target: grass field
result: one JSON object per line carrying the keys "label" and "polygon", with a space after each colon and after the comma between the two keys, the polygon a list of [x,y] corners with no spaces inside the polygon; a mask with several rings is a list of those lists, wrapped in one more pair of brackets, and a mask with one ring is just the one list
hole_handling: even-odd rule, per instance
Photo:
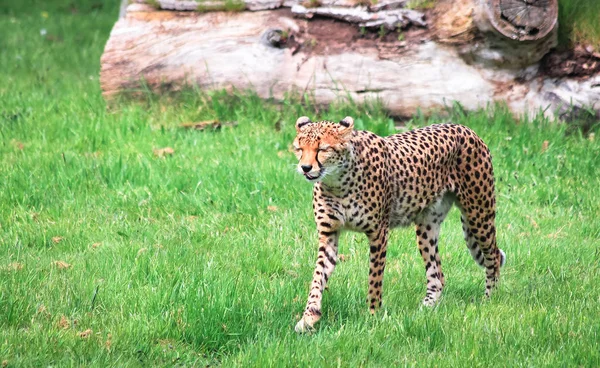
{"label": "grass field", "polygon": [[595,0],[558,0],[559,6],[559,44],[563,47],[567,47],[580,43],[584,45],[589,45],[595,48],[596,51],[600,50],[600,2]]}
{"label": "grass field", "polygon": [[[50,6],[32,1],[10,10],[0,8],[0,208],[0,365],[5,366],[286,366],[600,366],[600,292],[599,237],[600,144],[589,134],[539,120],[516,123],[502,108],[465,115],[458,108],[450,113],[453,121],[473,127],[488,143],[494,156],[497,180],[499,244],[508,257],[498,290],[490,301],[483,301],[484,273],[473,262],[464,244],[457,210],[453,210],[442,228],[441,249],[447,285],[441,304],[432,310],[419,307],[425,292],[425,272],[410,229],[394,231],[389,248],[383,309],[374,317],[367,313],[368,244],[362,235],[344,234],[340,251],[347,259],[338,266],[324,297],[324,316],[313,336],[297,336],[292,329],[303,309],[316,253],[316,235],[311,216],[310,185],[294,172],[295,159],[288,149],[294,135],[293,121],[300,115],[316,116],[315,109],[290,100],[277,107],[247,95],[204,95],[189,91],[173,102],[151,96],[142,103],[123,102],[116,110],[107,111],[98,86],[99,57],[118,10],[117,0],[72,6],[69,1]],[[318,116],[334,119],[353,114],[358,126],[389,135],[393,130],[391,122],[380,109],[346,105],[319,112]],[[239,125],[216,131],[197,132],[180,129],[179,123],[205,120],[236,121]],[[440,120],[416,116],[408,127],[423,126]],[[160,159],[152,150],[172,146],[174,154]],[[591,132],[598,136],[597,124]]]}

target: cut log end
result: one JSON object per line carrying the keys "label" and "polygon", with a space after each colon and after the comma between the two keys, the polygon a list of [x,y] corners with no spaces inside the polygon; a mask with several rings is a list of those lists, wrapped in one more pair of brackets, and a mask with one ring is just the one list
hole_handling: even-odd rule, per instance
{"label": "cut log end", "polygon": [[530,41],[544,39],[556,26],[558,14],[558,4],[557,0],[487,0],[487,9],[489,18],[492,25],[497,31],[508,38],[520,41]]}

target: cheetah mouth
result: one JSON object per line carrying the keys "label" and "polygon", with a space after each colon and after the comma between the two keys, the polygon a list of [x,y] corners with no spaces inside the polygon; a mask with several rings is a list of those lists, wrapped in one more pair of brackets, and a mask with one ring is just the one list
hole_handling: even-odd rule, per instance
{"label": "cheetah mouth", "polygon": [[321,172],[319,172],[315,175],[312,175],[308,173],[304,173],[305,178],[309,181],[312,181],[317,179],[321,176]]}

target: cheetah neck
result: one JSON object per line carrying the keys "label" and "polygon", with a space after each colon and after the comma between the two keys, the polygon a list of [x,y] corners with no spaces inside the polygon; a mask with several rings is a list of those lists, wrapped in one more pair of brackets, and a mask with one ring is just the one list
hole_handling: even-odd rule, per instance
{"label": "cheetah neck", "polygon": [[350,180],[352,175],[357,173],[358,167],[356,164],[356,152],[353,145],[348,144],[348,146],[346,158],[336,171],[328,175],[326,175],[320,183],[322,191],[331,195],[339,197],[345,197],[350,189],[347,184]]}

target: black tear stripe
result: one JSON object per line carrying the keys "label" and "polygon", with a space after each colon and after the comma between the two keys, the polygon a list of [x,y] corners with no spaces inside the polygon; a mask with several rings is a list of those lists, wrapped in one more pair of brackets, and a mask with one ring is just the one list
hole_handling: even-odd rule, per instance
{"label": "black tear stripe", "polygon": [[317,152],[315,156],[315,159],[318,165],[319,169],[322,169],[323,167],[322,163],[319,161],[318,156],[319,150],[317,150]]}

